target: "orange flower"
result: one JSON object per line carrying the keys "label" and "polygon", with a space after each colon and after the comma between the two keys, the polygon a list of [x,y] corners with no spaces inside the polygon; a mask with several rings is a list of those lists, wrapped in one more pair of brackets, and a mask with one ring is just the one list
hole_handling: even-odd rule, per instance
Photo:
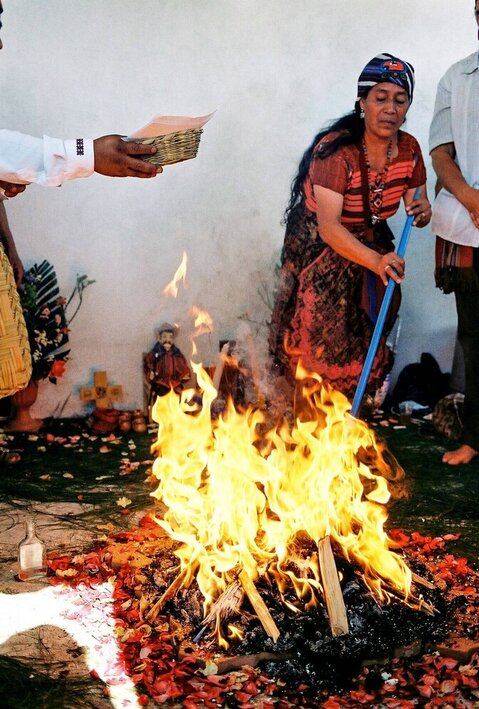
{"label": "orange flower", "polygon": [[66,365],[63,360],[55,360],[52,364],[48,377],[53,379],[60,378],[65,374]]}

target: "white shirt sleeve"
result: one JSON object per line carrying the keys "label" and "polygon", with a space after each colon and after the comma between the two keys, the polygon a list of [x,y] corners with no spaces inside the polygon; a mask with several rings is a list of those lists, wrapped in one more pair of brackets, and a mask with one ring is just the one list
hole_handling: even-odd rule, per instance
{"label": "white shirt sleeve", "polygon": [[46,136],[39,138],[17,132],[4,129],[0,129],[0,180],[21,184],[36,183],[45,186],[60,186],[66,181],[81,177],[89,177],[94,171],[94,163],[93,140],[80,138],[69,140],[56,139]]}
{"label": "white shirt sleeve", "polygon": [[454,142],[451,114],[451,101],[450,72],[446,72],[438,84],[433,117],[430,128],[429,137],[429,150],[430,152],[440,145],[448,143]]}

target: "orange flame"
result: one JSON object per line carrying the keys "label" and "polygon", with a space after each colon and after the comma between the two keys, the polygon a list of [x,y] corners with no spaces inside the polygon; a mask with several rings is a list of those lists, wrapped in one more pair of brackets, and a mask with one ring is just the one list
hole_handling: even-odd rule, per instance
{"label": "orange flame", "polygon": [[343,395],[322,384],[319,375],[300,370],[299,376],[303,381],[304,409],[293,424],[284,418],[278,425],[268,425],[264,413],[251,407],[243,412],[237,411],[231,400],[224,415],[213,421],[209,410],[218,393],[201,365],[192,363],[203,398],[202,408],[194,414],[190,404],[191,392],[183,392],[180,400],[173,392],[156,400],[153,415],[159,426],[153,473],[160,482],[153,496],[165,504],[168,510],[157,522],[174,539],[182,544],[176,553],[186,574],[185,587],[195,578],[204,597],[205,612],[242,569],[254,580],[264,574],[275,581],[281,593],[293,586],[298,597],[298,605],[287,603],[294,610],[314,604],[321,582],[317,554],[301,555],[298,551],[300,538],[309,540],[311,548],[328,534],[344,556],[359,568],[368,587],[378,600],[388,601],[391,588],[407,600],[411,584],[411,572],[401,557],[391,549],[392,544],[383,528],[387,517],[385,506],[390,496],[386,479],[361,462],[361,451],[374,449],[382,457],[373,433],[365,423],[350,416],[350,403]]}
{"label": "orange flame", "polygon": [[187,256],[186,252],[183,252],[183,256],[180,265],[176,271],[174,276],[172,280],[163,290],[163,295],[168,296],[177,297],[178,289],[177,285],[180,280],[183,279],[183,283],[186,288],[186,278]]}
{"label": "orange flame", "polygon": [[190,315],[194,318],[194,326],[195,330],[194,337],[197,337],[205,333],[210,333],[213,328],[213,320],[209,313],[205,310],[203,310],[197,306],[193,306],[189,311]]}

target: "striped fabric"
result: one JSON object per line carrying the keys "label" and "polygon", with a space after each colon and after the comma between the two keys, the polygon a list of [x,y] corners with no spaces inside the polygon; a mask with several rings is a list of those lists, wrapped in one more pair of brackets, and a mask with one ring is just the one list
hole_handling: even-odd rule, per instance
{"label": "striped fabric", "polygon": [[[316,201],[312,192],[315,184],[332,190],[344,196],[341,223],[348,227],[361,226],[365,224],[358,146],[350,145],[342,148],[332,155],[323,159],[316,157],[312,162],[309,174],[304,186],[307,207],[312,213],[316,213]],[[383,194],[382,205],[379,215],[384,221],[395,214],[406,191],[424,184],[426,180],[426,173],[419,145],[414,137],[400,130],[398,136],[398,155],[392,161],[388,171],[386,184]],[[337,132],[327,135],[319,145],[316,154],[320,151],[321,143],[327,142],[338,136]]]}
{"label": "striped fabric", "polygon": [[436,268],[473,268],[473,247],[461,246],[437,237],[436,240]]}
{"label": "striped fabric", "polygon": [[437,236],[435,252],[435,276],[436,286],[446,293],[454,292],[473,293],[479,293],[479,248],[456,244]]}

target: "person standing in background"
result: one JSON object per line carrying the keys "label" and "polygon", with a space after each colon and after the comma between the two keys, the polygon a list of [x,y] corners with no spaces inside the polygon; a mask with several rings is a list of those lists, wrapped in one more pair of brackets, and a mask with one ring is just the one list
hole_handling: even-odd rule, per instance
{"label": "person standing in background", "polygon": [[[445,453],[442,461],[450,465],[467,464],[479,453],[479,369],[477,365],[479,349],[479,52],[475,52],[449,67],[438,85],[434,113],[430,129],[429,145],[432,163],[438,179],[436,198],[433,209],[432,229],[436,236],[436,285],[446,293],[454,292],[458,319],[458,338],[464,354],[465,376],[465,393],[463,419],[464,429],[462,444],[456,449]],[[476,23],[479,27],[479,0],[474,3]]]}

